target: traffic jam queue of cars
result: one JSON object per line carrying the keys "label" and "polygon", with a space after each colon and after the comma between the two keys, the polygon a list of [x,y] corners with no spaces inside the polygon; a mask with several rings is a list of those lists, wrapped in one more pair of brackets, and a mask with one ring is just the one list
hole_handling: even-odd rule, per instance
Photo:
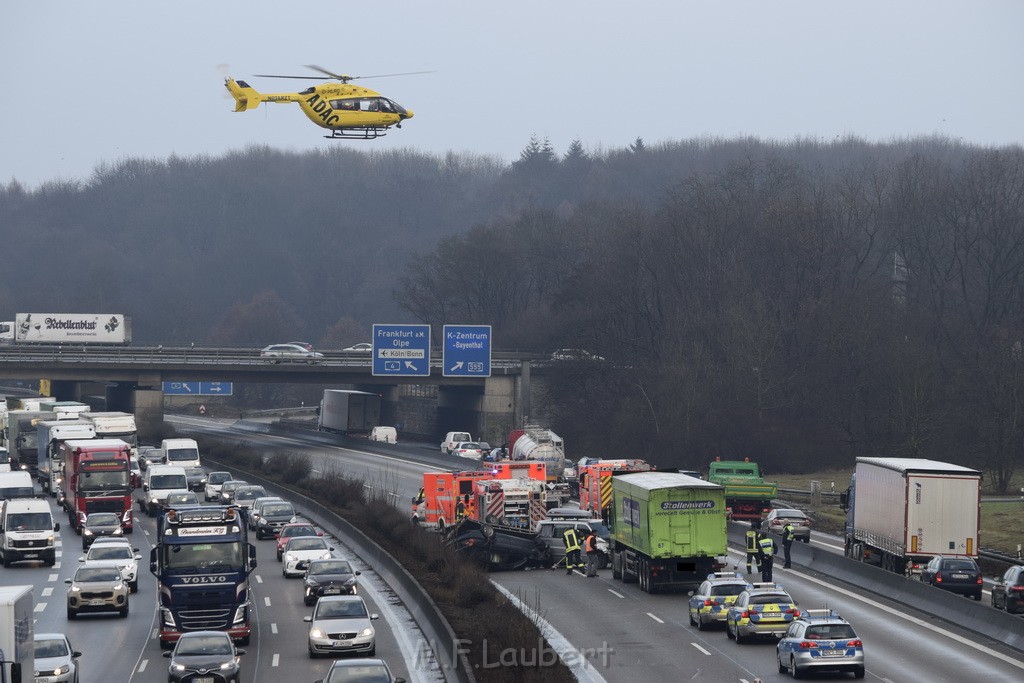
{"label": "traffic jam queue of cars", "polygon": [[[149,450],[143,482],[133,495],[140,511],[158,518],[158,526],[174,525],[170,518],[205,509],[230,511],[244,531],[243,538],[274,541],[283,578],[298,579],[294,593],[302,592],[303,605],[312,609],[306,618],[308,657],[345,657],[333,663],[323,677],[324,681],[376,680],[397,681],[385,661],[376,657],[376,613],[371,612],[359,591],[358,576],[350,561],[336,556],[320,530],[310,523],[300,520],[292,503],[266,493],[263,488],[233,478],[228,472],[186,472],[184,467],[163,464],[158,449]],[[80,615],[89,614],[128,617],[133,595],[139,591],[141,554],[128,538],[117,514],[98,512],[88,514],[81,526],[83,554],[67,583],[66,620],[77,621]],[[239,640],[226,630],[184,631],[168,644],[168,680],[192,683],[199,681],[239,683],[248,636]],[[90,680],[81,670],[81,653],[73,648],[74,631],[70,638],[64,633],[35,633],[35,680],[56,683]],[[27,497],[0,501],[0,523],[13,530],[25,526],[19,514],[30,515],[42,533],[54,538],[61,525],[54,522],[48,501]],[[5,567],[24,560],[51,565],[49,556],[6,558]]]}

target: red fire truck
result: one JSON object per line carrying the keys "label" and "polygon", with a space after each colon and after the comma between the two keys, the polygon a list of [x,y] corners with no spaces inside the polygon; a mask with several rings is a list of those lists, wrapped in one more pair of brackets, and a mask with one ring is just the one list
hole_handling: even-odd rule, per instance
{"label": "red fire truck", "polygon": [[[546,481],[546,465],[542,462],[503,462],[488,465],[488,469],[483,471],[446,472],[424,472],[424,502],[417,505],[414,514],[417,522],[443,529],[457,522],[457,504],[461,499],[464,509],[463,516],[485,521],[487,513],[480,514],[480,510],[493,503],[495,498],[488,494],[483,508],[480,507],[479,492],[475,484],[494,480],[535,480],[540,485],[533,488],[541,490]],[[531,495],[535,501],[539,497],[543,502],[543,493]]]}
{"label": "red fire truck", "polygon": [[578,471],[580,508],[592,512],[595,518],[604,518],[603,513],[611,505],[612,495],[611,483],[613,474],[621,474],[652,471],[653,467],[642,459],[615,459],[613,460],[602,460],[583,467]]}
{"label": "red fire truck", "polygon": [[545,482],[531,478],[512,478],[510,479],[493,479],[475,482],[476,498],[474,509],[474,517],[480,521],[534,531],[538,529],[540,521],[547,518]]}
{"label": "red fire truck", "polygon": [[112,512],[119,515],[125,533],[132,533],[133,527],[130,475],[131,445],[119,439],[93,439],[89,440],[68,440],[61,444],[61,457],[65,487],[65,507],[71,524],[80,535],[87,515],[94,512]]}

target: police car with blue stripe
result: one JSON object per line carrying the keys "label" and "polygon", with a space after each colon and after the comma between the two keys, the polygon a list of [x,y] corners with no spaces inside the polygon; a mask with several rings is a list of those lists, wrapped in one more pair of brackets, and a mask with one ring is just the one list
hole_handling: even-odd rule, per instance
{"label": "police car with blue stripe", "polygon": [[725,623],[727,610],[736,600],[739,595],[749,586],[742,574],[735,572],[717,572],[707,575],[706,579],[690,596],[688,607],[690,624],[697,626],[698,630],[703,630],[712,623]]}
{"label": "police car with blue stripe", "polygon": [[854,673],[856,678],[865,678],[865,659],[862,641],[857,636],[852,626],[836,612],[826,609],[807,610],[791,623],[782,639],[776,644],[779,673],[789,673],[795,678],[800,678],[811,671],[834,670]]}

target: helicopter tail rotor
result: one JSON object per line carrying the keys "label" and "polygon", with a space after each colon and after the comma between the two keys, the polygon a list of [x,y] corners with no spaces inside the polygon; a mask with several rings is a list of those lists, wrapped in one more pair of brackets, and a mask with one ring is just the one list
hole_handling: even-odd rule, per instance
{"label": "helicopter tail rotor", "polygon": [[236,81],[230,77],[225,79],[225,86],[236,102],[236,106],[234,111],[239,112],[254,109],[263,101],[261,95],[244,81]]}

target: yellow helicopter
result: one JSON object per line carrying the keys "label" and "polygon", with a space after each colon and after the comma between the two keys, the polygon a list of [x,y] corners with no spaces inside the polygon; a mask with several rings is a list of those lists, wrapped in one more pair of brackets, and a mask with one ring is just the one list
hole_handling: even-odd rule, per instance
{"label": "yellow helicopter", "polygon": [[[297,93],[283,93],[267,94],[259,93],[244,81],[225,78],[225,85],[236,102],[235,112],[255,109],[261,102],[298,103],[308,118],[316,124],[332,132],[324,137],[331,139],[372,139],[384,136],[391,125],[401,129],[401,122],[413,117],[413,112],[372,90],[356,85],[350,85],[350,81],[358,79],[418,74],[431,72],[411,72],[403,74],[386,74],[377,76],[357,77],[334,73],[315,65],[306,66],[340,82],[339,84],[325,83],[313,86]],[[319,77],[256,74],[257,77],[323,80]]]}

